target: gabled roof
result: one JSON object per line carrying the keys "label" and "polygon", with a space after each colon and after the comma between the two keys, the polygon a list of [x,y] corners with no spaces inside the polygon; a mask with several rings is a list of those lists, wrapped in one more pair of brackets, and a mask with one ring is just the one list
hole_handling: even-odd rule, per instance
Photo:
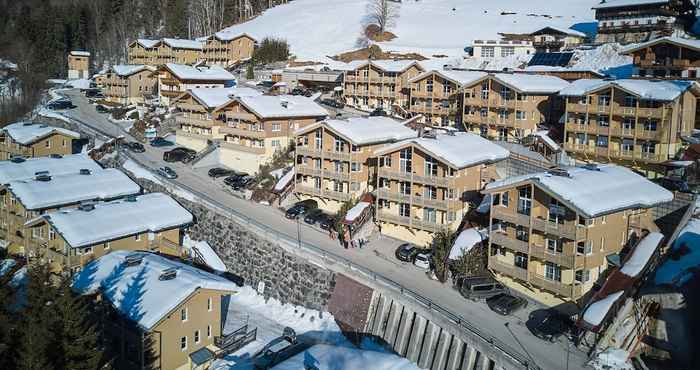
{"label": "gabled roof", "polygon": [[60,134],[77,139],[80,139],[80,134],[74,131],[62,128],[49,126],[45,124],[29,122],[18,122],[6,126],[2,128],[2,131],[11,137],[14,141],[23,145],[28,145],[36,142],[44,138],[54,134]]}
{"label": "gabled roof", "polygon": [[673,194],[669,191],[624,167],[615,165],[599,165],[594,168],[572,167],[564,169],[569,176],[556,175],[548,172],[543,172],[523,175],[508,178],[488,184],[484,191],[490,193],[522,184],[532,183],[586,217],[591,218],[628,209],[647,208],[673,200]]}
{"label": "gabled roof", "polygon": [[700,51],[700,40],[696,39],[689,39],[677,37],[670,37],[668,36],[655,39],[645,42],[633,45],[623,49],[620,53],[624,55],[632,53],[636,51],[646,49],[646,48],[660,44],[667,43],[683,47],[697,51]]}
{"label": "gabled roof", "polygon": [[173,103],[188,95],[193,97],[198,102],[208,109],[213,109],[228,103],[237,97],[246,96],[258,96],[263,94],[256,89],[245,87],[233,87],[231,88],[196,88],[188,90],[174,100]]}
{"label": "gabled roof", "polygon": [[326,128],[356,145],[364,145],[391,142],[417,137],[417,132],[405,126],[405,122],[399,122],[388,117],[353,117],[345,120],[328,120],[314,123],[297,131],[297,135],[312,131],[322,126]]}
{"label": "gabled roof", "polygon": [[218,39],[222,41],[229,41],[244,37],[250,38],[251,39],[257,42],[255,38],[248,34],[244,32],[223,32],[219,31],[221,32],[216,32],[215,34],[208,37],[206,38],[209,39],[214,38]]}
{"label": "gabled roof", "polygon": [[490,163],[499,161],[508,158],[510,154],[507,150],[478,135],[464,132],[454,132],[450,133],[436,133],[434,138],[425,136],[401,141],[381,148],[375,151],[375,155],[379,156],[388,154],[410,146],[415,146],[433,157],[443,162],[456,169],[460,169],[484,163]]}
{"label": "gabled roof", "polygon": [[145,48],[152,48],[156,46],[162,40],[154,39],[138,39],[134,42]]}
{"label": "gabled roof", "polygon": [[179,79],[183,80],[222,81],[230,81],[236,78],[229,72],[223,68],[217,65],[209,66],[194,66],[171,63],[167,63],[165,66],[169,71]]}
{"label": "gabled roof", "polygon": [[551,30],[559,33],[571,36],[580,37],[584,38],[588,36],[585,33],[568,28],[559,27],[555,26],[546,26],[531,33],[531,35],[543,34],[547,34],[546,30]]}
{"label": "gabled roof", "polygon": [[85,171],[83,175],[77,172],[54,176],[48,181],[42,181],[35,179],[19,180],[10,182],[7,187],[19,202],[28,210],[35,210],[60,207],[85,201],[98,200],[109,200],[129,195],[140,193],[140,186],[119,170],[110,168],[96,171]]}
{"label": "gabled roof", "polygon": [[670,0],[607,0],[591,8],[594,9],[604,9],[622,7],[634,6],[645,5],[664,4],[668,4]]}
{"label": "gabled roof", "polygon": [[450,69],[446,70],[430,70],[422,73],[410,79],[409,82],[414,82],[419,81],[434,73],[435,74],[456,84],[459,86],[466,86],[474,83],[487,77],[488,73],[480,71],[473,71],[453,70]]}
{"label": "gabled roof", "polygon": [[102,167],[88,156],[84,154],[74,154],[56,158],[52,157],[43,157],[31,158],[21,161],[0,161],[0,184],[5,185],[13,181],[30,179],[35,177],[38,172],[45,172],[53,176],[76,173],[81,169],[88,169],[94,172],[102,170]]}
{"label": "gabled roof", "polygon": [[420,71],[424,70],[416,60],[356,60],[337,67],[341,70],[347,71],[351,71],[370,65],[380,69],[386,72],[402,72],[415,65]]}
{"label": "gabled roof", "polygon": [[90,56],[90,52],[86,51],[70,51],[70,55],[77,56],[88,57]]}
{"label": "gabled roof", "polygon": [[149,66],[143,65],[115,65],[109,68],[113,71],[118,75],[123,77],[127,77],[134,74],[145,70],[154,71],[154,68]]}
{"label": "gabled roof", "polygon": [[493,78],[499,82],[521,93],[538,94],[554,94],[567,87],[571,84],[570,83],[560,78],[555,76],[531,74],[518,74],[498,73],[493,75]]}
{"label": "gabled roof", "polygon": [[313,100],[304,96],[284,95],[261,95],[259,96],[242,96],[235,99],[254,114],[261,118],[275,118],[298,117],[324,117],[328,115],[328,111]]}
{"label": "gabled roof", "polygon": [[150,193],[136,197],[132,200],[126,199],[96,204],[92,210],[71,209],[48,213],[28,222],[26,226],[31,226],[46,222],[50,224],[64,239],[73,248],[85,247],[110,241],[141,233],[161,231],[185,226],[192,223],[194,217],[170,196],[160,193]]}
{"label": "gabled roof", "polygon": [[687,90],[692,88],[692,90],[697,92],[700,85],[693,81],[667,80],[660,80],[656,81],[650,80],[632,79],[610,80],[586,79],[583,79],[572,82],[570,86],[560,91],[560,95],[565,96],[582,96],[613,87],[616,87],[641,99],[664,101],[673,101]]}
{"label": "gabled roof", "polygon": [[[107,254],[91,262],[73,277],[72,289],[81,294],[93,294],[99,292],[115,309],[134,322],[142,329],[151,330],[169,314],[200,289],[207,289],[234,293],[238,287],[226,278],[209,273],[192,266],[148,252],[138,252],[119,250]],[[128,256],[141,258],[140,264],[129,266],[125,262]],[[176,270],[176,276],[171,279],[160,279],[165,270]]]}
{"label": "gabled roof", "polygon": [[174,48],[184,49],[199,50],[203,50],[203,43],[199,41],[186,39],[168,38],[162,38],[162,42]]}

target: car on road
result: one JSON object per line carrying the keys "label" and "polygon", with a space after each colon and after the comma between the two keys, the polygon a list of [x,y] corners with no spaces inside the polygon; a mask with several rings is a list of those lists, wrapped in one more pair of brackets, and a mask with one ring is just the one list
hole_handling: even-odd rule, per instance
{"label": "car on road", "polygon": [[383,109],[381,108],[377,108],[371,112],[370,113],[369,115],[372,117],[377,116],[387,116],[387,112]]}
{"label": "car on road", "polygon": [[306,214],[304,218],[304,222],[310,225],[315,225],[325,213],[322,210],[317,208],[312,210],[307,213]]}
{"label": "car on road", "polygon": [[340,109],[344,108],[344,104],[334,99],[327,98],[321,100],[321,104],[323,104],[331,107]]}
{"label": "car on road", "polygon": [[160,147],[171,146],[175,144],[171,141],[165,140],[164,138],[160,137],[155,137],[150,141],[150,145],[154,147]]}
{"label": "car on road", "polygon": [[292,95],[299,95],[309,97],[313,94],[312,93],[310,90],[304,88],[298,87],[296,88],[295,88],[289,93]]}
{"label": "car on road", "polygon": [[417,247],[410,243],[403,243],[396,249],[395,254],[396,258],[401,261],[406,262],[413,263],[416,256],[420,251]]}
{"label": "car on road", "polygon": [[427,252],[423,253],[417,253],[414,259],[414,265],[420,268],[425,269],[430,269],[431,262],[431,254],[430,252]]}
{"label": "car on road", "polygon": [[163,160],[166,162],[177,162],[188,163],[195,159],[196,155],[196,151],[186,148],[182,147],[178,147],[164,153],[163,156]]}
{"label": "car on road", "polygon": [[329,230],[334,227],[336,219],[335,216],[330,215],[326,213],[323,213],[319,218],[318,223],[320,228],[324,230]]}
{"label": "car on road", "polygon": [[526,326],[531,333],[541,339],[546,340],[554,343],[559,337],[564,336],[569,337],[572,335],[574,328],[574,323],[571,318],[563,314],[552,309],[542,309],[531,312],[527,321],[526,322]]}
{"label": "car on road", "polygon": [[240,180],[238,179],[248,176],[250,176],[246,173],[234,173],[234,174],[225,178],[224,181],[225,184],[231,186],[238,181]]}
{"label": "car on road", "polygon": [[507,293],[507,288],[493,278],[493,276],[485,275],[483,276],[473,276],[467,277],[463,276],[459,276],[454,279],[454,288],[465,298],[475,301],[488,299],[503,293]]}
{"label": "car on road", "polygon": [[98,113],[108,113],[111,111],[108,108],[102,105],[98,104],[95,108]]}
{"label": "car on road", "polygon": [[145,152],[145,148],[141,143],[135,142],[129,142],[125,144],[126,148],[133,152],[137,153],[141,153]]}
{"label": "car on road", "polygon": [[232,170],[218,167],[214,168],[211,168],[208,172],[208,176],[213,178],[228,177],[236,174],[236,172]]}
{"label": "car on road", "polygon": [[243,189],[247,188],[249,186],[254,182],[254,178],[246,175],[246,176],[239,177],[235,180],[231,182],[228,184],[232,189],[237,191]]}
{"label": "car on road", "polygon": [[60,99],[47,103],[46,107],[51,110],[57,110],[72,109],[76,107],[70,100],[64,99]]}
{"label": "car on road", "polygon": [[158,167],[157,173],[162,176],[169,179],[176,179],[178,176],[176,172],[172,169],[170,167],[164,166],[159,168]]}
{"label": "car on road", "polygon": [[509,294],[503,293],[490,298],[486,302],[490,309],[495,312],[502,315],[506,316],[511,314],[522,308],[527,307],[527,300],[521,297],[517,297]]}
{"label": "car on road", "polygon": [[295,220],[304,215],[313,209],[319,208],[317,202],[313,200],[305,200],[296,203],[285,212],[285,217],[289,219],[293,219]]}

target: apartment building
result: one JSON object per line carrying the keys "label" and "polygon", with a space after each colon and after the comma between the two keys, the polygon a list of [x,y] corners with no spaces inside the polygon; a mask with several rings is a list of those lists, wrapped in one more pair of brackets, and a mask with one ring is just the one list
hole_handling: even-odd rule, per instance
{"label": "apartment building", "polygon": [[623,50],[621,54],[632,56],[635,66],[634,73],[636,77],[660,79],[700,79],[700,40],[675,37],[663,37],[632,46]]}
{"label": "apartment building", "polygon": [[462,87],[483,79],[488,75],[484,72],[452,70],[429,70],[409,80],[411,87],[409,112],[415,116],[420,115],[419,122],[428,125],[440,127],[462,127],[463,99]]}
{"label": "apartment building", "polygon": [[565,150],[577,159],[619,163],[646,171],[649,176],[662,171],[658,164],[673,158],[683,147],[682,136],[690,136],[695,124],[696,100],[700,92],[697,83],[689,81],[611,80],[578,80],[560,92],[566,103],[565,124]]}
{"label": "apartment building", "polygon": [[474,40],[473,45],[473,56],[478,58],[495,60],[517,56],[524,56],[536,53],[533,46],[532,41],[528,40],[515,39],[513,40]]}
{"label": "apartment building", "polygon": [[71,51],[68,55],[67,61],[68,67],[68,80],[81,79],[89,79],[90,57],[90,53],[86,51]]}
{"label": "apartment building", "polygon": [[42,214],[25,224],[27,232],[33,236],[32,245],[27,249],[34,249],[56,271],[78,271],[91,261],[113,251],[122,250],[139,250],[152,251],[179,257],[185,254],[180,244],[181,229],[193,223],[193,216],[168,195],[160,193],[150,193],[138,196],[129,196],[124,199],[101,203],[83,203],[78,208],[56,211]]}
{"label": "apartment building", "polygon": [[151,66],[160,66],[168,63],[183,64],[193,64],[204,60],[203,51],[204,43],[194,40],[167,38],[163,38],[158,40],[142,39],[138,39],[129,44],[127,52],[127,59],[129,64],[143,64]]}
{"label": "apartment building", "polygon": [[258,96],[263,94],[254,88],[239,87],[232,88],[200,88],[190,89],[174,99],[170,104],[176,108],[175,120],[178,126],[176,133],[176,143],[180,145],[199,152],[216,141],[224,139],[224,133],[219,129],[226,126],[226,120],[224,115],[218,116],[214,112],[217,108],[225,105],[237,97],[244,96]]}
{"label": "apartment building", "polygon": [[425,71],[415,60],[370,60],[368,61],[353,61],[342,67],[344,74],[343,96],[345,103],[362,110],[372,110],[378,108],[382,108],[388,111],[393,111],[395,105],[404,109],[408,108],[410,89],[409,80]]}
{"label": "apartment building", "polygon": [[690,30],[696,19],[696,6],[695,1],[689,0],[606,0],[593,7],[598,26],[595,42],[599,44],[615,42],[623,44],[643,42],[666,36],[679,36],[685,34],[686,30]]}
{"label": "apartment building", "polygon": [[522,73],[545,75],[558,77],[568,82],[572,82],[581,79],[588,79],[605,78],[604,74],[597,70],[592,68],[567,67],[557,66],[535,65],[532,66],[528,66],[515,72]]}
{"label": "apartment building", "polygon": [[41,123],[27,122],[18,122],[7,125],[0,130],[0,160],[7,160],[17,157],[29,158],[56,155],[63,155],[72,154],[74,150],[73,140],[80,139],[80,134],[70,130],[62,128],[49,126]]}
{"label": "apartment building", "polygon": [[204,42],[203,54],[205,59],[208,64],[215,64],[225,68],[233,67],[251,58],[257,42],[254,38],[247,34],[243,33],[234,33],[218,32],[213,35],[208,37]]}
{"label": "apartment building", "polygon": [[547,26],[530,34],[533,40],[532,45],[538,53],[542,53],[559,52],[565,50],[570,50],[575,48],[584,43],[587,37],[585,33],[568,28],[564,28],[552,26]]}
{"label": "apartment building", "polygon": [[147,99],[155,95],[156,91],[157,75],[155,68],[144,65],[116,65],[109,68],[96,83],[99,88],[101,88],[106,100],[123,105],[140,104],[144,104]]}
{"label": "apartment building", "polygon": [[65,209],[78,207],[82,202],[103,201],[109,201],[129,195],[136,195],[141,191],[140,187],[127,176],[117,169],[93,170],[86,168],[68,174],[50,175],[48,171],[42,171],[30,179],[14,180],[0,187],[0,236],[13,245],[13,251],[34,260],[42,254],[37,250],[35,241],[40,238],[39,228],[33,229],[34,234],[25,229],[25,223],[43,214]]}
{"label": "apartment building", "polygon": [[387,117],[360,117],[343,120],[327,120],[315,123],[300,129],[295,132],[296,151],[294,192],[301,199],[314,199],[325,210],[334,213],[340,209],[343,203],[352,199],[359,200],[363,193],[373,190],[376,176],[375,150],[389,143],[416,137],[417,132],[406,126],[404,122],[399,122]]}
{"label": "apartment building", "polygon": [[223,329],[229,308],[229,298],[239,289],[235,284],[223,277],[200,270],[190,265],[147,252],[114,251],[93,261],[75,277],[72,288],[78,294],[94,296],[93,303],[99,313],[104,338],[117,353],[113,353],[116,368],[135,369],[155,368],[160,369],[208,369],[220,349],[216,346],[224,340]]}
{"label": "apartment building", "polygon": [[496,73],[464,86],[464,108],[463,123],[465,131],[477,133],[485,137],[501,141],[517,141],[537,131],[539,125],[550,126],[557,125],[564,111],[563,103],[557,92],[570,85],[564,80],[554,76],[540,75]]}
{"label": "apartment building", "polygon": [[251,174],[258,172],[260,166],[270,161],[277,152],[286,151],[290,144],[294,139],[294,132],[298,129],[305,127],[326,118],[328,113],[325,109],[311,99],[302,96],[282,95],[263,95],[259,96],[240,96],[214,110],[213,115],[226,124],[217,130],[223,137],[220,142],[219,155],[220,162],[228,167],[247,172]]}
{"label": "apartment building", "polygon": [[509,157],[509,151],[475,134],[462,132],[432,130],[420,137],[404,140],[381,148],[375,151],[377,163],[376,220],[381,224],[381,233],[422,246],[427,246],[432,240],[434,233],[443,230],[456,231],[464,216],[469,210],[469,201],[475,199],[483,186],[495,177],[495,168],[493,164]]}
{"label": "apartment building", "polygon": [[170,105],[170,101],[190,89],[201,88],[222,88],[234,85],[235,78],[232,74],[223,68],[216,65],[212,66],[198,65],[193,66],[180,64],[167,63],[158,70],[158,96],[162,105]]}
{"label": "apartment building", "polygon": [[653,222],[651,207],[673,200],[673,194],[627,168],[615,165],[588,165],[584,167],[556,169],[551,171],[508,178],[488,184],[483,192],[491,195],[492,203],[490,214],[489,267],[505,284],[546,304],[555,305],[565,301],[580,301],[605,274],[611,256],[618,255],[623,248],[634,243],[646,233],[659,230]]}

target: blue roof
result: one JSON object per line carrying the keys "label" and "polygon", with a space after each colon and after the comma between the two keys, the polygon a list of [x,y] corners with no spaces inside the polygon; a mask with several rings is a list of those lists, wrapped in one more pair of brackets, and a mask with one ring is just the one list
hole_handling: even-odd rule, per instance
{"label": "blue roof", "polygon": [[190,354],[189,356],[192,362],[196,365],[201,365],[213,359],[214,357],[214,353],[206,347],[204,347]]}

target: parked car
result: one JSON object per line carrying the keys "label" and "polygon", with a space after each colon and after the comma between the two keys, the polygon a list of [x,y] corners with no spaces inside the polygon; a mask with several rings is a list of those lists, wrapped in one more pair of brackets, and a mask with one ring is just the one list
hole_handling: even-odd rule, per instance
{"label": "parked car", "polygon": [[387,112],[383,109],[381,108],[377,108],[371,112],[370,113],[369,115],[372,116],[387,116]]}
{"label": "parked car", "polygon": [[420,253],[416,254],[416,255],[413,262],[415,266],[419,267],[423,269],[430,269],[430,265],[431,255],[428,251],[427,253]]}
{"label": "parked car", "polygon": [[249,176],[242,176],[244,177],[239,177],[234,181],[229,184],[228,184],[232,189],[237,191],[246,188],[254,182],[254,178]]}
{"label": "parked car", "polygon": [[321,104],[323,104],[331,107],[340,109],[344,108],[344,104],[334,99],[327,98],[321,100]]}
{"label": "parked car", "polygon": [[234,171],[234,174],[229,176],[224,179],[224,182],[225,184],[230,186],[240,180],[238,179],[248,176],[250,176],[246,173],[235,173]]}
{"label": "parked car", "polygon": [[133,152],[137,153],[141,153],[145,152],[145,148],[141,143],[135,142],[129,142],[125,144],[126,148]]}
{"label": "parked car", "polygon": [[214,168],[213,168],[208,171],[208,176],[213,178],[228,177],[236,174],[236,172],[232,170],[227,169],[218,167]]}
{"label": "parked car", "polygon": [[47,104],[47,108],[51,110],[58,110],[71,109],[76,107],[70,100],[64,99],[59,99],[61,100],[56,100],[51,102]]}
{"label": "parked car", "polygon": [[463,297],[474,301],[487,299],[507,292],[507,288],[490,276],[483,276],[465,277],[461,276],[456,278],[455,281],[454,288],[458,290]]}
{"label": "parked car", "polygon": [[521,297],[518,297],[508,294],[503,293],[487,299],[487,304],[491,310],[502,315],[506,316],[511,314],[518,310],[527,306],[527,300]]}
{"label": "parked car", "polygon": [[106,107],[102,105],[98,104],[95,108],[98,113],[107,113],[111,111]]}
{"label": "parked car", "polygon": [[395,254],[396,258],[401,261],[413,263],[416,256],[420,251],[417,247],[412,244],[408,243],[403,243],[396,249]]}
{"label": "parked car", "polygon": [[175,162],[179,161],[184,163],[188,163],[192,161],[196,156],[196,151],[186,148],[182,147],[178,147],[164,153],[163,156],[163,160],[167,162]]}
{"label": "parked car", "polygon": [[296,219],[304,215],[308,212],[314,209],[318,208],[317,202],[312,200],[305,200],[299,202],[295,204],[286,211],[285,217],[289,219]]}
{"label": "parked car", "polygon": [[329,230],[334,227],[335,223],[335,216],[330,215],[326,213],[323,213],[319,218],[318,223],[321,229],[325,230]]}
{"label": "parked car", "polygon": [[[304,88],[298,87],[297,87],[293,89],[292,90],[290,93],[292,95],[306,95],[306,94],[308,90]],[[309,95],[310,97],[310,94]]]}
{"label": "parked car", "polygon": [[322,210],[317,208],[318,209],[312,209],[311,211],[307,212],[304,218],[304,222],[311,225],[315,225],[320,219],[323,215],[324,214]]}
{"label": "parked car", "polygon": [[176,172],[172,169],[170,167],[164,166],[162,167],[161,167],[157,170],[158,174],[166,178],[171,179],[176,179],[178,176]]}
{"label": "parked car", "polygon": [[534,335],[541,339],[553,342],[563,335],[568,337],[573,333],[574,323],[570,317],[551,309],[545,310],[537,310],[530,313],[526,326]]}
{"label": "parked car", "polygon": [[150,145],[154,147],[161,147],[170,146],[174,145],[174,143],[165,139],[161,137],[156,137],[150,141]]}

